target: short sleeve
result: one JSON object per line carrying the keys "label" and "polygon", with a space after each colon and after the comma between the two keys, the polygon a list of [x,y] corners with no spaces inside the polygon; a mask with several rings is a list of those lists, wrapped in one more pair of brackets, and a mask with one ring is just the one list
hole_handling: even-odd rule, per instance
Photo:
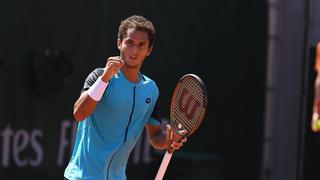
{"label": "short sleeve", "polygon": [[161,124],[161,108],[159,100],[159,98],[156,102],[155,106],[151,115],[151,116],[148,121],[148,124],[154,125],[158,125]]}
{"label": "short sleeve", "polygon": [[102,75],[104,70],[102,69],[104,68],[97,68],[91,72],[87,77],[84,83],[84,85],[81,91],[81,93],[88,90],[94,83],[97,79],[98,77]]}

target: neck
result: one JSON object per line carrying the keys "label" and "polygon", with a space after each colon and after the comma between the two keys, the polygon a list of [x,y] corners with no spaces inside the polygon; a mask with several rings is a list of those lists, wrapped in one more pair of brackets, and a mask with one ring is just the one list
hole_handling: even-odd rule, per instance
{"label": "neck", "polygon": [[137,68],[130,68],[125,66],[124,65],[121,69],[122,72],[129,81],[134,83],[138,83],[139,81],[139,69]]}

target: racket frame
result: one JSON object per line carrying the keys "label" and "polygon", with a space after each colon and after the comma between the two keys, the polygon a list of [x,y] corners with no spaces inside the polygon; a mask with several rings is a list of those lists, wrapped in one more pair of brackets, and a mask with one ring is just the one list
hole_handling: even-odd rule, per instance
{"label": "racket frame", "polygon": [[[156,176],[154,180],[162,180],[173,154],[174,150],[171,146],[173,139],[174,132],[182,136],[182,138],[181,139],[189,136],[195,132],[199,127],[202,122],[207,109],[208,97],[207,91],[205,86],[203,82],[197,75],[193,74],[186,74],[179,80],[177,85],[176,86],[171,100],[170,111],[170,117],[171,131],[169,135],[170,145],[167,150],[164,156]],[[176,97],[179,91],[184,80],[189,77],[190,76],[197,79],[197,83],[199,83],[204,97],[203,96],[204,101],[202,105],[203,106],[198,120],[195,125],[192,129],[191,132],[187,132],[186,134],[181,134],[180,132],[173,121],[175,121],[173,115],[174,110],[176,103]]]}

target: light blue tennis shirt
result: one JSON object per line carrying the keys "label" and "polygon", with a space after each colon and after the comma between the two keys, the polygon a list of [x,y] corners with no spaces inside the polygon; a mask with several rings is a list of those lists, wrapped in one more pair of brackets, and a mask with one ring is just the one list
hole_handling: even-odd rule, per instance
{"label": "light blue tennis shirt", "polygon": [[[93,113],[83,121],[79,122],[76,137],[75,143],[71,159],[64,173],[65,178],[72,180],[122,180],[126,179],[125,170],[130,153],[134,147],[146,124],[151,124],[156,125],[160,124],[159,120],[153,117],[154,109],[159,93],[158,89],[154,81],[144,75],[140,74],[140,81],[137,83],[133,83],[128,80],[120,70],[110,81],[107,88]],[[87,90],[103,72],[103,68],[96,68],[87,78],[83,90]]]}

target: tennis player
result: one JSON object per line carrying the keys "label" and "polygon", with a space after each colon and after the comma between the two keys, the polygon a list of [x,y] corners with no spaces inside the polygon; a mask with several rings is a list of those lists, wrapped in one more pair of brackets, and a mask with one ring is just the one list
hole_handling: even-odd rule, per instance
{"label": "tennis player", "polygon": [[169,145],[175,150],[180,149],[187,138],[182,138],[179,134],[185,132],[174,133],[173,143],[169,143],[170,125],[163,129],[160,121],[158,97],[159,91],[154,81],[140,72],[141,67],[146,57],[150,55],[153,46],[155,31],[153,23],[141,16],[133,15],[122,21],[119,27],[117,44],[121,56],[109,57],[104,68],[97,68],[88,75],[86,79],[80,96],[74,105],[74,117],[79,122],[76,135],[76,139],[71,159],[64,173],[64,179],[77,180],[83,179],[92,180],[122,180],[126,179],[126,167],[129,156],[145,126],[151,145],[157,149],[166,149]]}

